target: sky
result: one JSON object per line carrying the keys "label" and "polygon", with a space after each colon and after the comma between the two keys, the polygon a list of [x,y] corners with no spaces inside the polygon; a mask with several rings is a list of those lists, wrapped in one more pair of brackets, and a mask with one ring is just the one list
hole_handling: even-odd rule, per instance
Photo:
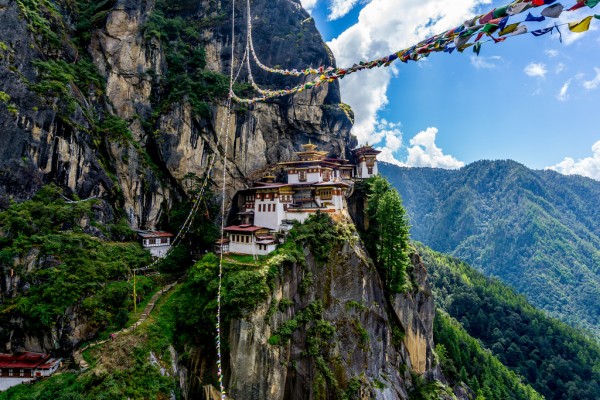
{"label": "sky", "polygon": [[[341,80],[342,101],[350,105],[355,113],[354,133],[361,143],[369,143],[382,150],[381,159],[404,166],[458,168],[480,159],[512,159],[535,169],[551,168],[566,174],[579,174],[600,180],[600,20],[594,19],[587,33],[573,33],[561,26],[562,44],[556,32],[538,37],[528,34],[509,38],[503,43],[484,43],[479,57],[470,48],[461,53],[435,53],[423,60],[406,64],[397,61],[388,68],[377,68],[358,72]],[[372,60],[411,46],[433,35],[458,26],[467,19],[505,5],[511,1],[464,0],[301,0],[304,7],[311,13],[323,37],[333,52],[339,67],[350,66],[362,60]],[[586,7],[574,12],[563,12],[560,18],[527,24],[531,30],[579,20],[588,15],[600,14],[600,5],[592,9]],[[523,21],[527,12],[510,18],[510,23]],[[566,10],[577,0],[563,0]],[[544,7],[527,10],[538,16]]]}

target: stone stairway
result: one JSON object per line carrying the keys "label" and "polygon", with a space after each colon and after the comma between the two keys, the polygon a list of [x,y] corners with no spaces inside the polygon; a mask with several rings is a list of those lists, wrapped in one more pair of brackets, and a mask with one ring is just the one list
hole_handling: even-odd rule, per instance
{"label": "stone stairway", "polygon": [[[159,298],[177,284],[177,282],[165,286],[154,294],[144,309],[139,319],[134,324],[129,327],[113,333],[115,337],[133,331],[148,318]],[[83,352],[89,349],[104,344],[111,339],[106,339],[96,342],[90,343],[74,352],[73,355],[74,364],[78,366],[82,371],[89,368],[89,364],[83,359]]]}

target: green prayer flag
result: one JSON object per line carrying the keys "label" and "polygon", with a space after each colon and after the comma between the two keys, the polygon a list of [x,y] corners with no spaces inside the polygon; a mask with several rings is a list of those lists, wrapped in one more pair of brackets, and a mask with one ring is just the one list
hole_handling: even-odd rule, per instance
{"label": "green prayer flag", "polygon": [[483,27],[482,31],[486,33],[491,34],[498,30],[499,26],[495,24],[487,24]]}
{"label": "green prayer flag", "polygon": [[481,46],[482,46],[481,42],[476,42],[478,43],[475,43],[473,50],[477,55],[478,57],[481,50]]}
{"label": "green prayer flag", "polygon": [[493,12],[493,18],[499,18],[507,16],[508,14],[507,12],[510,5],[507,5],[502,7],[496,8]]}
{"label": "green prayer flag", "polygon": [[584,4],[591,8],[595,7],[599,2],[600,4],[600,0],[586,0]]}
{"label": "green prayer flag", "polygon": [[600,15],[597,14],[593,16],[597,19],[600,19]]}

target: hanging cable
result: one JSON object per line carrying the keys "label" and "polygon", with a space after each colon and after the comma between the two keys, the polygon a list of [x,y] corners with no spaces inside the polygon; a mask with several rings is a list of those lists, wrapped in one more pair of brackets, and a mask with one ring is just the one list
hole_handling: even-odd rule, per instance
{"label": "hanging cable", "polygon": [[233,95],[235,50],[235,0],[232,0],[232,15],[231,38],[231,51],[230,78],[227,113],[226,117],[227,123],[225,137],[225,146],[223,156],[221,204],[221,248],[219,262],[218,293],[217,294],[217,316],[216,333],[217,355],[217,360],[219,387],[222,400],[226,400],[226,393],[224,385],[222,363],[221,309],[222,293],[223,271],[223,247],[225,223],[225,206],[226,186],[227,164],[227,156],[229,145],[229,134],[230,126],[231,104]]}

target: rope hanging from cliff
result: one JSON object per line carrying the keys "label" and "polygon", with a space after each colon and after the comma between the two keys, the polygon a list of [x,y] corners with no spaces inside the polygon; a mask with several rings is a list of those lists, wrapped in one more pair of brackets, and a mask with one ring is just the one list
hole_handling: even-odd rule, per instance
{"label": "rope hanging from cliff", "polygon": [[[232,0],[232,20],[231,43],[230,78],[229,87],[229,93],[226,120],[225,146],[223,156],[222,182],[221,203],[221,247],[224,241],[225,237],[224,233],[226,218],[225,202],[226,190],[227,160],[227,156],[229,145],[229,137],[231,108],[233,93],[234,78],[235,46],[235,0]],[[218,282],[217,305],[216,341],[217,351],[217,360],[219,387],[222,400],[226,400],[226,393],[224,384],[222,364],[222,354],[221,317],[222,289],[223,275],[223,252],[221,248],[219,262],[219,273]]]}
{"label": "rope hanging from cliff", "polygon": [[[580,33],[589,30],[591,21],[595,18],[600,20],[600,15],[590,15],[579,21],[561,24],[554,24],[548,27],[531,31],[522,23],[529,22],[541,22],[549,18],[557,18],[565,11],[575,11],[587,6],[593,9],[600,1],[598,0],[577,0],[576,4],[565,10],[563,6],[553,0],[516,0],[505,6],[498,8],[469,20],[455,28],[433,36],[414,45],[384,57],[369,61],[365,61],[346,68],[327,67],[296,69],[291,70],[271,68],[263,64],[258,57],[253,46],[250,0],[247,0],[247,50],[249,78],[253,88],[259,93],[260,97],[244,99],[232,93],[232,99],[237,102],[248,104],[310,90],[338,80],[356,72],[377,67],[388,67],[398,59],[404,62],[420,60],[435,52],[451,53],[455,50],[462,52],[471,46],[478,56],[484,43],[503,43],[507,38],[529,33],[537,37],[556,31],[562,39],[560,27],[567,26],[570,31]],[[249,61],[250,55],[261,69],[276,74],[299,77],[313,75],[319,75],[316,80],[300,84],[294,87],[280,90],[270,90],[260,89],[251,76]],[[519,22],[508,24],[509,19],[526,11],[540,6],[546,6],[537,17],[529,12],[526,18]],[[474,42],[468,41],[475,36]],[[487,40],[481,40],[485,35]],[[492,36],[497,32],[498,37]]]}

